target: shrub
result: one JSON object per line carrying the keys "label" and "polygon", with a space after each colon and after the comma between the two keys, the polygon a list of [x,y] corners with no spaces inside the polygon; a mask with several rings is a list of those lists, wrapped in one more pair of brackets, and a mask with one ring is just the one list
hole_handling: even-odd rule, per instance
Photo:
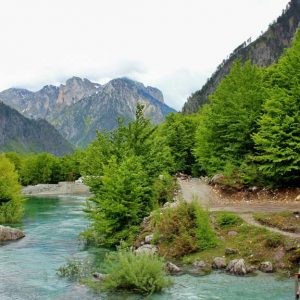
{"label": "shrub", "polygon": [[23,207],[22,202],[23,202],[20,190],[20,186],[18,182],[18,176],[14,169],[14,165],[4,156],[0,154],[0,223],[14,223],[20,221],[23,213]]}
{"label": "shrub", "polygon": [[216,246],[217,242],[216,235],[211,227],[208,212],[202,208],[195,202],[189,203],[182,201],[174,208],[167,208],[161,214],[159,210],[154,216],[152,221],[152,225],[154,228],[154,243],[158,243],[160,254],[169,257],[179,257],[200,250],[208,249]]}
{"label": "shrub", "polygon": [[239,225],[243,222],[242,221],[240,217],[233,213],[227,212],[221,212],[217,217],[217,222],[218,226],[223,227],[230,227],[234,226]]}
{"label": "shrub", "polygon": [[281,245],[282,243],[282,237],[280,235],[276,234],[271,234],[266,238],[265,242],[265,245],[270,248],[275,248]]}
{"label": "shrub", "polygon": [[65,277],[72,280],[78,280],[84,278],[90,277],[96,270],[93,263],[92,262],[86,259],[82,260],[78,259],[68,259],[65,265],[62,266],[57,270],[57,274],[62,277]]}
{"label": "shrub", "polygon": [[164,288],[171,286],[171,281],[167,276],[164,270],[164,264],[162,259],[155,255],[151,255],[143,253],[139,254],[124,250],[120,250],[117,252],[108,254],[105,260],[104,269],[107,275],[101,284],[103,290],[121,290],[134,291],[143,294],[149,294],[160,291]]}
{"label": "shrub", "polygon": [[170,175],[167,173],[165,173],[161,175],[154,181],[153,188],[153,195],[155,200],[159,206],[167,202],[171,202],[173,198],[175,190],[176,190],[177,186],[176,180]]}

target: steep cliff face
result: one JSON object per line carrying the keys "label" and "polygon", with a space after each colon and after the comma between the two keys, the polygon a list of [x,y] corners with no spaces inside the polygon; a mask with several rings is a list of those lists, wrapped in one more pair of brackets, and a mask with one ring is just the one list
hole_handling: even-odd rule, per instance
{"label": "steep cliff face", "polygon": [[127,122],[134,119],[136,106],[138,102],[145,106],[145,116],[152,120],[153,124],[162,122],[167,114],[175,111],[163,103],[163,97],[161,92],[157,89],[146,87],[142,84],[125,78],[119,78],[111,81],[102,87],[94,94],[81,100],[75,104],[67,107],[58,114],[53,117],[50,121],[70,142],[77,146],[84,146],[94,139],[96,134],[96,130],[101,130],[105,129],[110,130],[117,126],[117,118],[121,117]]}
{"label": "steep cliff face", "polygon": [[46,121],[41,119],[37,120],[28,119],[15,110],[1,102],[0,103],[0,151],[34,152],[41,152],[45,151],[57,155],[63,155],[72,152],[72,147],[59,133],[55,128]]}
{"label": "steep cliff face", "polygon": [[77,102],[81,99],[87,96],[94,94],[97,90],[101,88],[101,85],[97,83],[93,83],[87,79],[82,79],[78,77],[72,77],[66,81],[66,84],[59,87],[59,93],[56,101],[58,106],[63,107],[71,105]]}
{"label": "steep cliff face", "polygon": [[187,114],[197,112],[199,108],[208,101],[208,96],[213,93],[220,82],[229,72],[234,61],[238,59],[244,62],[250,60],[251,62],[260,66],[267,66],[277,61],[281,54],[283,53],[284,49],[290,46],[293,37],[300,23],[300,0],[292,0],[282,14],[269,28],[269,29],[256,40],[250,44],[244,43],[235,49],[228,59],[223,61],[212,76],[208,80],[206,84],[199,90],[192,94],[184,105],[182,111]]}

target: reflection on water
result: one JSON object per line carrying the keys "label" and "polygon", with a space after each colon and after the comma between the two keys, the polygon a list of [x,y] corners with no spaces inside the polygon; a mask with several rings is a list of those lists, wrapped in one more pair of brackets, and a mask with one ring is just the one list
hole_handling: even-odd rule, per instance
{"label": "reflection on water", "polygon": [[[55,270],[65,262],[65,258],[72,256],[84,257],[91,254],[94,250],[84,251],[78,241],[78,234],[86,228],[87,222],[82,211],[82,207],[85,201],[83,197],[45,197],[41,198],[33,197],[26,200],[26,213],[21,227],[26,233],[26,237],[18,241],[10,243],[0,247],[0,300],[62,299],[79,300],[90,299],[135,300],[144,299],[144,297],[128,294],[109,294],[95,295],[83,286],[58,277]],[[255,299],[278,300],[293,299],[293,280],[277,281],[273,276],[266,274],[248,278],[234,277],[218,273],[214,273],[208,276],[200,277],[194,277],[186,275],[174,278],[175,284],[172,288],[163,293],[150,296],[146,299],[157,300],[181,299],[188,300],[198,299],[213,300],[251,300]],[[102,251],[102,258],[105,251]]]}

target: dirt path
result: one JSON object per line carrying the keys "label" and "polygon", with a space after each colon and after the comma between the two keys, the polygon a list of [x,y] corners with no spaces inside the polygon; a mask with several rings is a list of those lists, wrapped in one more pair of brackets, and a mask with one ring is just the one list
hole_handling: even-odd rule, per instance
{"label": "dirt path", "polygon": [[268,230],[273,232],[276,233],[292,238],[300,238],[300,234],[288,232],[287,231],[283,231],[279,229],[263,225],[258,222],[253,218],[252,214],[248,214],[250,213],[246,214],[239,214],[240,217],[246,222],[251,225],[253,225],[259,227],[268,229]]}
{"label": "dirt path", "polygon": [[196,178],[191,179],[187,180],[177,179],[180,186],[181,194],[184,199],[189,202],[196,198],[200,203],[201,205],[205,207],[211,211],[229,211],[234,212],[241,216],[245,222],[252,225],[265,228],[269,230],[289,237],[296,238],[300,238],[300,234],[292,233],[284,231],[271,227],[265,226],[255,221],[251,214],[254,212],[269,212],[292,211],[300,211],[300,203],[279,203],[269,202],[261,203],[257,201],[256,202],[246,201],[241,202],[225,203],[227,204],[222,203],[222,199],[217,195],[207,183],[200,179]]}

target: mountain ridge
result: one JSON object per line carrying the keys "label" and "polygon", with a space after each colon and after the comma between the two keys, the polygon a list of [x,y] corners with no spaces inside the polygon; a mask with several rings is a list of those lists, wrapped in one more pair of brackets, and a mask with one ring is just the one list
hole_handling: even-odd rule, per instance
{"label": "mountain ridge", "polygon": [[76,146],[86,146],[95,136],[97,130],[113,130],[117,125],[116,119],[122,117],[126,122],[135,119],[135,111],[137,103],[142,103],[145,107],[144,115],[156,124],[162,122],[167,114],[176,111],[165,104],[162,92],[158,89],[133,80],[125,77],[112,79],[104,85],[74,76],[68,79],[65,84],[61,84],[60,86],[46,85],[36,92],[32,92],[28,90],[12,88],[0,92],[0,100],[17,110],[25,116],[33,119],[44,118],[50,123],[69,141]]}
{"label": "mountain ridge", "polygon": [[26,118],[19,112],[0,101],[0,151],[32,152],[48,152],[58,156],[70,153],[74,150],[72,147],[60,134],[56,129],[45,120],[41,119],[35,120]]}
{"label": "mountain ridge", "polygon": [[218,66],[216,70],[202,87],[201,89],[193,93],[187,100],[183,106],[182,113],[189,114],[197,112],[203,104],[207,103],[209,95],[213,93],[220,82],[229,72],[233,64],[233,62],[239,59],[243,62],[250,60],[252,63],[262,67],[270,65],[278,60],[285,48],[289,47],[296,31],[299,27],[300,21],[300,0],[291,0],[281,16],[279,16],[269,27],[263,34],[250,44],[246,42],[243,43],[232,52],[228,59],[224,59],[222,63]]}

